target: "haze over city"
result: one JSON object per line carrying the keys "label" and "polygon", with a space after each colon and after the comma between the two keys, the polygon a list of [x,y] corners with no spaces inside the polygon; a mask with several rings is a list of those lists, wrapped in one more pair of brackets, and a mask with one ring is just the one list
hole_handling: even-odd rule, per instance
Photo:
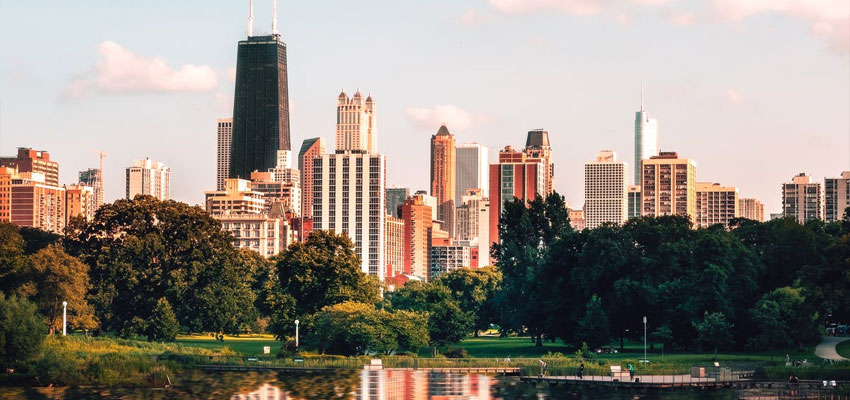
{"label": "haze over city", "polygon": [[[633,167],[634,112],[640,108],[640,85],[644,87],[644,107],[659,123],[658,143],[661,151],[675,151],[698,162],[698,180],[737,186],[742,197],[756,197],[765,204],[765,214],[781,211],[781,184],[802,171],[818,182],[850,168],[850,5],[845,1],[615,1],[609,2],[492,0],[463,2],[280,2],[279,31],[287,46],[293,151],[307,138],[321,136],[333,143],[336,97],[342,89],[372,94],[377,104],[378,150],[387,156],[387,184],[428,190],[429,137],[445,122],[460,143],[476,140],[490,148],[491,161],[506,144],[521,148],[530,129],[548,129],[555,163],[556,188],[573,208],[583,206],[583,167],[600,149],[614,150]],[[202,203],[204,191],[215,189],[215,119],[232,115],[237,42],[245,38],[248,7],[243,1],[121,2],[95,1],[81,4],[65,2],[6,2],[0,6],[0,32],[6,39],[0,50],[0,155],[13,155],[17,146],[46,150],[61,164],[61,182],[74,182],[78,171],[97,166],[96,149],[106,152],[106,202],[124,196],[124,170],[136,159],[150,157],[171,167],[171,197],[192,204]],[[271,32],[271,1],[256,0],[256,33]]]}

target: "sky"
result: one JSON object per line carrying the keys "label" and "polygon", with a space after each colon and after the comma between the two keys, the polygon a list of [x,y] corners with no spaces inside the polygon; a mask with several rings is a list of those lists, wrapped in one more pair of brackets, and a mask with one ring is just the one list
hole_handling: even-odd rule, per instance
{"label": "sky", "polygon": [[[460,143],[476,141],[489,147],[492,160],[505,145],[521,148],[530,129],[547,128],[554,153],[556,188],[573,208],[583,206],[583,167],[599,150],[612,149],[633,168],[635,111],[640,108],[640,86],[644,87],[644,106],[659,123],[659,149],[697,160],[697,180],[737,186],[742,197],[756,197],[765,204],[765,214],[781,211],[781,184],[802,171],[820,182],[850,169],[850,2],[843,0],[380,0],[345,1],[280,1],[278,9],[280,32],[287,45],[293,150],[305,139],[322,135],[333,148],[336,99],[340,91],[371,93],[377,103],[378,149],[388,157],[388,184],[417,190],[429,188],[429,139],[444,122]],[[124,197],[124,170],[136,159],[148,157],[170,166],[172,198],[192,204],[203,204],[203,192],[215,188],[216,118],[231,116],[237,43],[247,35],[248,0],[148,0],[24,1],[0,0],[0,155],[13,155],[17,146],[47,150],[60,165],[61,183],[75,183],[78,171],[98,165],[97,150],[105,151],[106,200]],[[271,32],[272,0],[255,0],[255,33]]]}

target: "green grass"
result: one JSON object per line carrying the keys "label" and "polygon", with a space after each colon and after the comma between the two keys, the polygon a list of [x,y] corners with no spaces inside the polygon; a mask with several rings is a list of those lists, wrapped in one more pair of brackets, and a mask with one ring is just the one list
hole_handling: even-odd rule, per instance
{"label": "green grass", "polygon": [[224,341],[217,340],[208,334],[197,334],[195,335],[178,335],[176,343],[186,346],[198,347],[206,349],[217,350],[227,347],[237,353],[245,355],[263,355],[263,346],[270,346],[271,350],[270,355],[276,355],[279,351],[281,346],[281,342],[274,339],[273,335],[246,335],[236,336],[224,335]]}
{"label": "green grass", "polygon": [[841,342],[836,346],[836,350],[839,355],[846,358],[850,358],[850,340],[846,340],[842,342]]}

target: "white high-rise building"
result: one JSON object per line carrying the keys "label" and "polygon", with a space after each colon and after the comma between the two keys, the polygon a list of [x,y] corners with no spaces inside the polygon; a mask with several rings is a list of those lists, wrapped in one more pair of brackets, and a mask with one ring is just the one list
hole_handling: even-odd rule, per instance
{"label": "white high-rise building", "polygon": [[364,150],[370,153],[377,153],[376,105],[370,94],[364,101],[359,89],[351,99],[342,91],[338,97],[337,112],[336,139],[336,150]]}
{"label": "white high-rise building", "polygon": [[146,195],[150,195],[161,200],[166,200],[170,199],[170,168],[166,167],[162,162],[156,162],[147,158],[143,160],[137,160],[134,165],[126,169],[126,199],[132,199],[138,194]]}
{"label": "white high-rise building", "polygon": [[466,194],[462,197],[460,205],[457,209],[456,225],[456,240],[468,242],[474,247],[477,245],[478,249],[479,259],[488,260],[490,251],[489,223],[490,205],[488,198],[484,197],[481,189],[469,189]]}
{"label": "white high-rise building", "polygon": [[481,193],[483,197],[488,197],[489,189],[489,171],[488,148],[478,143],[467,143],[456,146],[455,189],[455,204],[460,205],[463,197],[468,189],[481,189]]}
{"label": "white high-rise building", "polygon": [[783,183],[782,188],[783,202],[783,216],[793,218],[802,225],[811,220],[823,219],[823,191],[820,183],[813,182],[810,176],[804,173],[800,173],[792,178],[792,182],[788,183]]}
{"label": "white high-rise building", "polygon": [[376,276],[383,282],[385,275],[385,217],[386,159],[383,155],[366,153],[361,151],[338,151],[334,154],[326,154],[313,160],[313,230],[325,230],[349,236],[355,246],[355,251],[361,260],[361,271]]}
{"label": "white high-rise building", "polygon": [[585,215],[586,227],[592,229],[606,222],[612,222],[618,224],[624,223],[628,218],[628,184],[627,163],[619,161],[616,153],[609,150],[603,150],[596,154],[596,161],[585,163]]}
{"label": "white high-rise building", "polygon": [[225,180],[228,178],[230,166],[230,158],[233,123],[233,118],[221,118],[217,120],[217,173],[216,190],[225,190]]}
{"label": "white high-rise building", "polygon": [[649,117],[649,114],[643,109],[642,92],[641,95],[641,109],[635,115],[635,142],[634,173],[634,185],[641,185],[642,160],[658,155],[658,127],[657,120]]}
{"label": "white high-rise building", "polygon": [[825,222],[834,222],[843,220],[845,211],[850,205],[850,171],[843,171],[839,178],[825,178],[824,189],[825,210],[824,215]]}

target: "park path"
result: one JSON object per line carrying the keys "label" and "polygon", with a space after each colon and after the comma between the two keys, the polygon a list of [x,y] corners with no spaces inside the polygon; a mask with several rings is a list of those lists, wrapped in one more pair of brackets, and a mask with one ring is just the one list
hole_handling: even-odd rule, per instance
{"label": "park path", "polygon": [[834,360],[838,361],[849,360],[841,356],[837,353],[836,348],[837,344],[846,340],[850,340],[850,337],[845,337],[825,336],[820,344],[815,349],[815,355],[823,359]]}

